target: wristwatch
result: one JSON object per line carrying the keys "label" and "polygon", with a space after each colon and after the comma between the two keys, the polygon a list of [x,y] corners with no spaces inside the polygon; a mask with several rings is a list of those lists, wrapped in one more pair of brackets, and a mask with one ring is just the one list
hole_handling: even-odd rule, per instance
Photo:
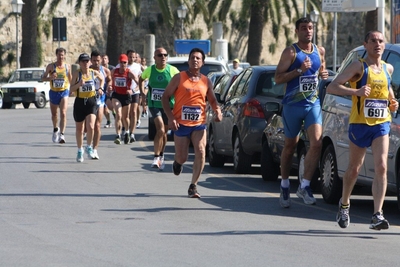
{"label": "wristwatch", "polygon": [[298,68],[297,71],[298,73],[302,74],[303,72],[301,68]]}

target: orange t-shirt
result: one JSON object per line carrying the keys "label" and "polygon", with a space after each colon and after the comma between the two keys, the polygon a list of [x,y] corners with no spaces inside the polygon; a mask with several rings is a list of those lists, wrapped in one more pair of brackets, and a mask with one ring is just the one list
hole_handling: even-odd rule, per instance
{"label": "orange t-shirt", "polygon": [[180,83],[174,94],[175,100],[175,104],[173,110],[173,114],[177,122],[185,126],[198,126],[206,123],[205,109],[206,107],[206,98],[208,87],[208,78],[202,74],[199,81],[191,81],[185,70],[180,73]]}

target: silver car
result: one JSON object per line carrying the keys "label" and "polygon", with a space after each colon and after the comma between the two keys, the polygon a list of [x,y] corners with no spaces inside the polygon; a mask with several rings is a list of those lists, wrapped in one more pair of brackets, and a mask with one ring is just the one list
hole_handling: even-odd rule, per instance
{"label": "silver car", "polygon": [[[348,124],[352,103],[350,96],[339,96],[326,93],[322,106],[323,114],[323,146],[320,165],[321,181],[321,189],[324,200],[329,203],[337,204],[341,196],[342,190],[342,178],[348,166],[349,152]],[[392,192],[397,194],[398,202],[400,209],[400,196],[399,194],[400,180],[400,117],[396,114],[392,114],[392,119],[389,143],[388,169],[387,174],[388,188],[388,192]],[[382,59],[394,66],[394,72],[392,76],[391,84],[397,99],[400,97],[400,44],[386,44]],[[374,175],[372,150],[367,148],[364,164],[361,169],[357,181],[357,185],[366,186],[371,187]],[[341,65],[339,73],[345,71],[346,67],[353,61],[366,56],[364,47],[360,46],[352,50],[347,56]]]}

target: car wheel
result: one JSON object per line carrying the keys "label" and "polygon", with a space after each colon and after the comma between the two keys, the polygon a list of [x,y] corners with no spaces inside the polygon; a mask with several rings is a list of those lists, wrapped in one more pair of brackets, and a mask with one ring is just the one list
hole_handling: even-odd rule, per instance
{"label": "car wheel", "polygon": [[1,91],[0,93],[0,109],[4,108],[3,107],[3,97]]}
{"label": "car wheel", "polygon": [[210,166],[213,167],[223,167],[225,162],[224,156],[217,154],[216,150],[215,149],[215,142],[214,135],[212,130],[210,130],[209,135],[209,139],[207,148],[208,156],[208,161]]}
{"label": "car wheel", "polygon": [[151,141],[153,141],[155,137],[156,133],[156,129],[154,121],[152,117],[149,117],[148,120],[148,139]]}
{"label": "car wheel", "polygon": [[[300,185],[304,177],[305,165],[306,148],[304,147],[302,147],[299,154],[298,155],[298,181]],[[312,190],[313,191],[317,191],[319,188],[319,170],[317,167],[312,177],[311,176],[311,181],[310,186]]]}
{"label": "car wheel", "polygon": [[265,181],[275,181],[277,180],[280,173],[280,167],[278,163],[274,162],[273,157],[273,155],[269,147],[268,142],[264,142],[263,147],[261,154],[261,171],[262,179]]}
{"label": "car wheel", "polygon": [[34,103],[36,108],[44,108],[46,105],[46,99],[44,95],[42,94],[41,94],[36,102]]}
{"label": "car wheel", "polygon": [[239,136],[238,132],[235,137],[234,148],[233,155],[233,159],[234,171],[238,174],[242,174],[249,173],[250,171],[252,160],[251,156],[246,154],[243,150],[243,149]]}
{"label": "car wheel", "polygon": [[327,203],[332,204],[337,204],[341,196],[342,191],[342,182],[338,177],[336,156],[334,150],[333,145],[329,145],[325,150],[322,157],[321,164],[321,192],[324,199]]}
{"label": "car wheel", "polygon": [[11,109],[12,108],[14,104],[11,102],[3,102],[2,108],[5,109]]}
{"label": "car wheel", "polygon": [[25,102],[23,103],[22,103],[24,108],[27,109],[29,108],[30,104],[30,103]]}

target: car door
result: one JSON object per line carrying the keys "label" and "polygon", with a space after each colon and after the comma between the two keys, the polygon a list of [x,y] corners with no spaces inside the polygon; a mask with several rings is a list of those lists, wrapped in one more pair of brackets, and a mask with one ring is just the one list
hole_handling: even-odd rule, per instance
{"label": "car door", "polygon": [[232,84],[229,89],[225,97],[225,101],[223,106],[221,110],[222,112],[223,119],[220,123],[220,132],[218,132],[218,137],[216,137],[221,145],[222,153],[229,156],[233,155],[232,138],[232,133],[233,127],[235,123],[235,118],[238,111],[239,104],[243,89],[245,86],[249,77],[250,77],[252,72],[251,69],[247,69],[247,70],[241,73],[238,77]]}

